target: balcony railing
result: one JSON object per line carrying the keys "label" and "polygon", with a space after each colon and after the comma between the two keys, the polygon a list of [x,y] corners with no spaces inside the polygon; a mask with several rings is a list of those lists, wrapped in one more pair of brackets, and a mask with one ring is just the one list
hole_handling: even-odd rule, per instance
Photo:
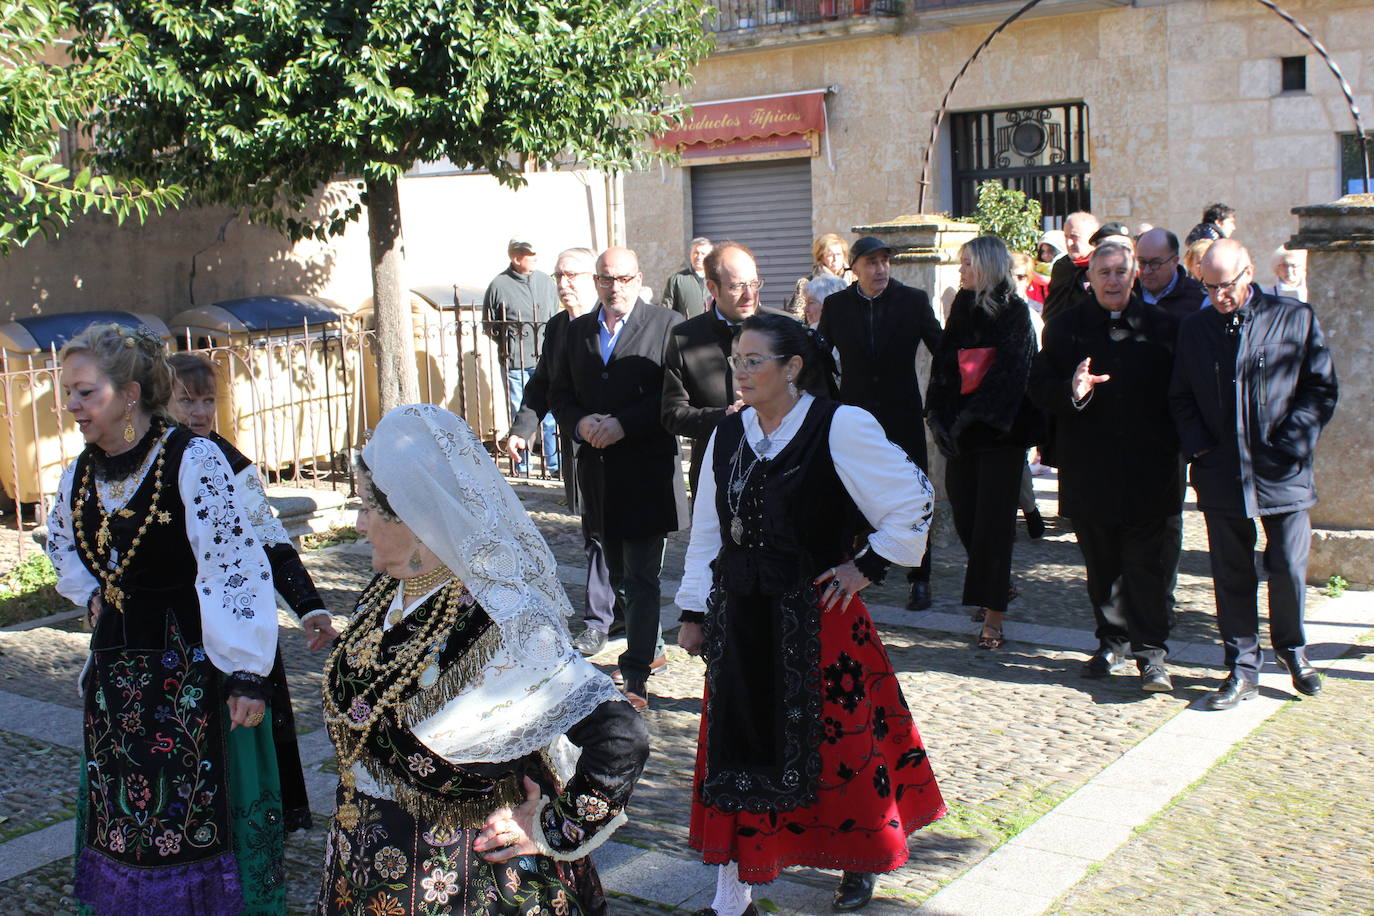
{"label": "balcony railing", "polygon": [[902,7],[901,0],[739,0],[718,4],[716,17],[711,29],[723,35],[733,35],[777,27],[811,25],[865,18],[888,18],[900,15]]}

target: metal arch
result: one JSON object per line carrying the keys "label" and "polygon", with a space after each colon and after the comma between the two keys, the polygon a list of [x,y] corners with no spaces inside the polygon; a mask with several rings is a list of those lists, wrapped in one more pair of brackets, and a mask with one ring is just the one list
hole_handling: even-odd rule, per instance
{"label": "metal arch", "polygon": [[[949,100],[956,86],[978,57],[1004,29],[1042,1],[1030,0],[1000,23],[975,49],[951,81],[932,120],[931,131],[923,156],[921,174],[919,182],[917,213],[925,213],[925,195],[930,183],[930,168],[932,154],[938,140],[941,126],[948,111]],[[1345,98],[1353,120],[1361,151],[1361,163],[1365,193],[1370,193],[1369,138],[1365,132],[1359,110],[1350,87],[1336,62],[1318,39],[1289,13],[1271,0],[1256,0],[1288,23],[1307,40],[1335,77]]]}

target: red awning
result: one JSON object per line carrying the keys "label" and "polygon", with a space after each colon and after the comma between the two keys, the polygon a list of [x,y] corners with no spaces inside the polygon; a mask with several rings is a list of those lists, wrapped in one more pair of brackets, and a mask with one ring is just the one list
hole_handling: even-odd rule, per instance
{"label": "red awning", "polygon": [[715,147],[740,141],[822,133],[826,124],[824,98],[827,90],[823,89],[753,98],[693,104],[690,118],[679,127],[666,132],[654,140],[660,148],[673,147],[683,152],[689,147]]}

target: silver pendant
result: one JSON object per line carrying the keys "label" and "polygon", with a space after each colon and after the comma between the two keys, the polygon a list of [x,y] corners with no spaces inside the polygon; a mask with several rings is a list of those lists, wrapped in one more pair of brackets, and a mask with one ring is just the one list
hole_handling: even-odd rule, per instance
{"label": "silver pendant", "polygon": [[758,444],[758,454],[761,458],[771,450],[771,438],[765,434],[760,440]]}
{"label": "silver pendant", "polygon": [[737,545],[743,545],[744,527],[741,518],[737,515],[732,517],[730,525],[730,535]]}

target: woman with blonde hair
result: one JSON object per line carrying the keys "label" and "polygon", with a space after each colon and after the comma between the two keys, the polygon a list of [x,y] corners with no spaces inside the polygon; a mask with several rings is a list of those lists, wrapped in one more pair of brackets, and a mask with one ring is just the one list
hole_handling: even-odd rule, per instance
{"label": "woman with blonde hair", "polygon": [[1012,546],[1026,450],[1034,441],[1039,422],[1026,396],[1031,361],[1037,348],[1028,305],[1016,292],[1012,258],[1004,243],[994,236],[983,236],[966,243],[960,251],[960,289],[952,302],[941,345],[934,359],[928,394],[927,422],[946,460],[946,486],[956,530],[968,556],[962,600],[984,624],[977,642],[978,648],[997,649],[1004,641],[1002,623],[1009,599]]}
{"label": "woman with blonde hair", "polygon": [[809,275],[798,279],[794,293],[787,310],[795,318],[809,324],[807,317],[807,284],[811,281],[827,277],[838,278],[844,287],[854,281],[854,275],[847,265],[848,246],[838,233],[826,233],[816,238],[812,245],[813,269]]}
{"label": "woman with blonde hair", "polygon": [[173,379],[160,338],[148,331],[109,324],[93,326],[71,340],[60,353],[62,391],[87,446],[63,474],[49,517],[48,554],[58,575],[57,591],[87,611],[95,630],[81,684],[85,706],[74,892],[81,912],[109,916],[266,914],[286,911],[282,878],[283,816],[271,718],[267,717],[278,628],[267,557],[256,542],[230,468],[218,446],[166,418]]}
{"label": "woman with blonde hair", "polygon": [[1183,266],[1188,276],[1200,282],[1202,281],[1200,265],[1203,257],[1207,251],[1216,240],[1212,238],[1201,238],[1187,245],[1183,257]]}

